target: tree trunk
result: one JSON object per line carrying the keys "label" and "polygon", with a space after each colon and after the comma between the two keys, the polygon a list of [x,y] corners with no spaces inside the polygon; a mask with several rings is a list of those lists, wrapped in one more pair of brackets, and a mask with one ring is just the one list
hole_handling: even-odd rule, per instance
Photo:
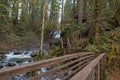
{"label": "tree trunk", "polygon": [[64,0],[62,0],[62,5],[61,16],[61,27],[62,25],[63,18],[64,10]]}
{"label": "tree trunk", "polygon": [[28,0],[26,2],[27,9],[26,14],[27,14],[26,19],[26,27],[29,28],[30,28],[30,5],[28,1]]}
{"label": "tree trunk", "polygon": [[98,24],[99,16],[99,0],[95,0],[95,41],[97,46],[99,42],[98,43],[99,33],[99,22]]}
{"label": "tree trunk", "polygon": [[[64,9],[64,0],[62,0],[62,4],[61,17],[61,29],[63,26],[63,15],[64,11],[63,13]],[[61,36],[61,46],[63,49],[63,38]]]}
{"label": "tree trunk", "polygon": [[83,5],[84,3],[83,8],[83,20],[86,20],[87,22],[87,0],[84,0],[84,1]]}
{"label": "tree trunk", "polygon": [[78,0],[78,24],[81,25],[82,24],[83,12],[83,0]]}
{"label": "tree trunk", "polygon": [[45,2],[47,1],[44,1],[43,3],[43,7],[42,20],[42,27],[41,36],[41,40],[40,44],[41,42],[40,47],[40,55],[42,55],[43,45],[44,33],[45,20],[45,6],[46,8]]}
{"label": "tree trunk", "polygon": [[13,9],[12,16],[13,26],[15,26],[17,24],[18,20],[18,10],[19,4],[18,6],[19,2],[15,0],[14,0],[13,5],[12,11]]}

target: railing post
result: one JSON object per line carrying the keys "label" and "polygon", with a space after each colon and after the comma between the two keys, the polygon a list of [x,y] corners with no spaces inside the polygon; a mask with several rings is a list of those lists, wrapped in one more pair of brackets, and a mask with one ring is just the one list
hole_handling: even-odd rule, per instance
{"label": "railing post", "polygon": [[100,80],[100,63],[99,61],[96,67],[95,76],[95,80]]}
{"label": "railing post", "polygon": [[35,76],[38,75],[38,71],[34,71],[34,74]]}
{"label": "railing post", "polygon": [[106,65],[106,60],[107,56],[106,55],[101,59],[100,64],[100,68],[101,66],[100,71],[100,80],[104,80],[105,71]]}
{"label": "railing post", "polygon": [[66,54],[66,50],[67,49],[63,48],[63,56],[67,55]]}

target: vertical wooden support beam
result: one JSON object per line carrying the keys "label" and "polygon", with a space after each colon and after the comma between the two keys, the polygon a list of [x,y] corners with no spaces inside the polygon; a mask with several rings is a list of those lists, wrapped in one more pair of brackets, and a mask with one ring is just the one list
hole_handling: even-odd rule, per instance
{"label": "vertical wooden support beam", "polygon": [[60,41],[61,39],[61,44],[62,50],[64,48],[63,45],[63,39],[61,37]]}
{"label": "vertical wooden support beam", "polygon": [[66,55],[66,50],[67,49],[63,48],[64,51],[63,54]]}
{"label": "vertical wooden support beam", "polygon": [[68,54],[71,54],[70,49],[69,47],[68,50]]}
{"label": "vertical wooden support beam", "polygon": [[107,55],[105,55],[101,60],[100,67],[101,65],[100,74],[100,80],[104,80],[105,71],[106,67],[106,63]]}
{"label": "vertical wooden support beam", "polygon": [[96,67],[95,76],[95,80],[100,80],[100,63],[99,61]]}
{"label": "vertical wooden support beam", "polygon": [[105,71],[106,65],[106,58],[107,56],[106,55],[101,59],[100,64],[101,67],[100,72],[100,80],[104,80]]}
{"label": "vertical wooden support beam", "polygon": [[34,71],[34,75],[37,76],[38,75],[38,71],[36,71],[38,70]]}
{"label": "vertical wooden support beam", "polygon": [[103,57],[100,61],[100,80],[104,79],[103,78]]}

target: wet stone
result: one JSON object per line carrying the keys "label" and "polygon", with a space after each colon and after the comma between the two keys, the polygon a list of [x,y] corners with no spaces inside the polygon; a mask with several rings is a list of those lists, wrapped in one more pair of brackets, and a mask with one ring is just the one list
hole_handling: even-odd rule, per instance
{"label": "wet stone", "polygon": [[0,61],[0,64],[2,64],[6,62]]}
{"label": "wet stone", "polygon": [[14,55],[19,55],[23,53],[20,52],[15,52]]}
{"label": "wet stone", "polygon": [[24,54],[26,55],[30,53],[26,52]]}
{"label": "wet stone", "polygon": [[23,61],[20,59],[19,58],[16,62],[18,63],[22,63]]}
{"label": "wet stone", "polygon": [[36,55],[38,54],[32,54],[29,56],[34,57],[38,56]]}
{"label": "wet stone", "polygon": [[5,66],[2,65],[0,65],[0,69],[1,69]]}
{"label": "wet stone", "polygon": [[33,62],[33,59],[30,59],[27,61],[32,62]]}
{"label": "wet stone", "polygon": [[5,55],[0,55],[0,61],[4,59],[5,57]]}
{"label": "wet stone", "polygon": [[11,62],[6,65],[10,67],[17,65],[15,63]]}

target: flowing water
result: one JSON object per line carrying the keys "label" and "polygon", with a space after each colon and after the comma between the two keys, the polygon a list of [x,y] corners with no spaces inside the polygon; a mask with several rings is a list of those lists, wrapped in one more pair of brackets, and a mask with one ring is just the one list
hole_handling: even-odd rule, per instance
{"label": "flowing water", "polygon": [[[0,61],[0,65],[1,65],[0,69],[5,69],[10,67],[22,65],[30,63],[33,63],[34,62],[32,56],[31,58],[31,54],[33,54],[37,53],[38,49],[35,49],[31,50],[14,50],[10,51],[4,55],[1,57],[3,57]],[[25,75],[19,75],[19,76],[9,79],[10,80],[26,80],[26,79]]]}
{"label": "flowing water", "polygon": [[[0,61],[1,69],[0,70],[15,66],[17,66],[27,64],[35,62],[34,61],[31,55],[36,54],[38,51],[37,47],[36,49],[28,50],[18,50],[20,51],[16,50],[10,51],[6,54],[5,54],[3,59]],[[27,74],[23,74],[18,76],[17,76],[10,79],[8,80],[26,80],[28,76]],[[41,68],[38,72],[39,74],[47,71],[47,69],[45,68]],[[40,79],[43,80],[47,80],[44,78]]]}

